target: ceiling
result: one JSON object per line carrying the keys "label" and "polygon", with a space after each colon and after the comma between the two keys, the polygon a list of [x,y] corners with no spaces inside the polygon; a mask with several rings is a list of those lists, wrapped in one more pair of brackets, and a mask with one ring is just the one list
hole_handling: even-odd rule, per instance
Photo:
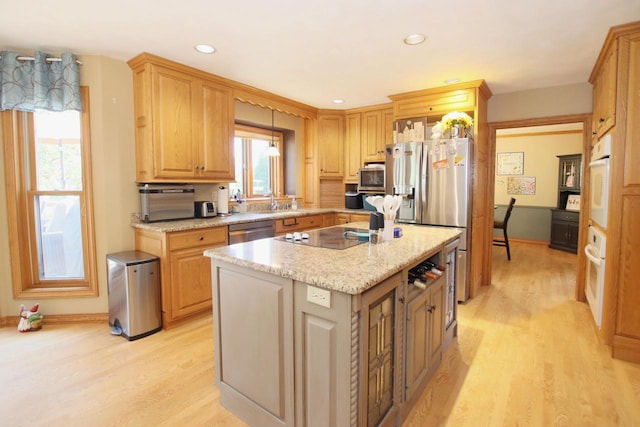
{"label": "ceiling", "polygon": [[[455,2],[419,0],[273,0],[269,1],[251,0],[113,0],[98,2],[83,0],[59,0],[52,2],[37,0],[0,0],[0,49],[29,52],[40,50],[55,53],[70,51],[80,55],[102,55],[125,61],[142,52],[148,52],[286,97],[315,107],[346,109],[389,102],[387,95],[445,85],[445,79],[458,78],[462,81],[484,79],[495,94],[586,82],[608,31],[611,26],[640,20],[640,0],[547,0],[525,1],[503,0],[459,0]],[[427,36],[426,43],[414,46],[404,45],[403,38],[416,32]],[[193,47],[200,43],[210,44],[218,50],[209,56],[197,53]],[[346,101],[339,106],[331,100],[340,98]]]}

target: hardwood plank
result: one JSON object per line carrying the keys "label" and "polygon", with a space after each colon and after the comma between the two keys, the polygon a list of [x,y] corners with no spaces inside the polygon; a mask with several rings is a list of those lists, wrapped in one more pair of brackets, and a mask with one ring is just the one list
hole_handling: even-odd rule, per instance
{"label": "hardwood plank", "polygon": [[[404,426],[546,426],[550,425],[585,426],[633,426],[640,420],[640,365],[612,359],[597,332],[587,305],[574,300],[576,255],[550,249],[542,245],[513,242],[512,261],[508,262],[503,250],[493,250],[493,278],[491,286],[482,288],[475,298],[459,306],[459,337],[451,343],[439,367]],[[45,324],[41,331],[20,334],[15,326],[0,329],[0,426],[59,426],[80,425],[103,426],[246,426],[243,422],[221,406],[214,378],[213,335],[210,314],[132,342],[110,335],[108,325]]]}
{"label": "hardwood plank", "polygon": [[586,303],[575,301],[574,294],[577,256],[538,245],[515,242],[511,245],[512,261],[508,261],[503,250],[493,250],[492,286],[483,287],[475,298],[459,306],[458,338],[444,356],[443,362],[424,392],[420,402],[409,416],[404,426],[545,426],[552,425],[609,426],[636,425],[640,419],[640,366],[613,359],[601,340]]}

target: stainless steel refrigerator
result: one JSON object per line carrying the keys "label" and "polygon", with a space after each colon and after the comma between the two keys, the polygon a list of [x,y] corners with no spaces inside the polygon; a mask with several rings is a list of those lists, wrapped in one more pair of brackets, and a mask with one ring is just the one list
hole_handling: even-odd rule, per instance
{"label": "stainless steel refrigerator", "polygon": [[442,139],[392,144],[386,146],[386,193],[401,195],[403,200],[396,218],[396,222],[440,226],[461,228],[462,233],[457,262],[457,301],[465,301],[468,297],[469,280],[470,248],[471,206],[471,166],[472,140],[468,138]]}

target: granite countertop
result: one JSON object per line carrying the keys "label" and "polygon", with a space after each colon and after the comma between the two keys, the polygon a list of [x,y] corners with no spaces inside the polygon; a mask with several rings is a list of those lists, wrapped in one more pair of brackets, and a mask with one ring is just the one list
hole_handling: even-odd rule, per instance
{"label": "granite countertop", "polygon": [[[213,259],[299,281],[316,286],[354,295],[359,294],[381,282],[402,269],[413,266],[441,248],[444,244],[453,240],[461,234],[461,230],[452,228],[395,224],[403,230],[403,236],[380,244],[365,243],[342,250],[329,249],[302,245],[272,238],[264,239],[205,250],[204,255]],[[356,222],[347,226],[368,229],[368,223]]]}
{"label": "granite countertop", "polygon": [[361,209],[311,208],[303,208],[305,209],[287,210],[279,210],[267,212],[247,212],[233,213],[227,216],[219,216],[208,218],[200,218],[172,221],[165,221],[149,223],[138,221],[131,222],[131,227],[161,232],[171,232],[213,227],[227,226],[232,224],[252,222],[263,220],[288,218],[320,214],[340,212],[347,213],[357,213],[368,214],[372,211]]}

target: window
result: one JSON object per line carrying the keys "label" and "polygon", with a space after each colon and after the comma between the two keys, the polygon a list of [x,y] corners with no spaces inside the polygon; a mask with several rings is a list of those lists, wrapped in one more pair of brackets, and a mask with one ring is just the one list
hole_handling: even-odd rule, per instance
{"label": "window", "polygon": [[6,111],[2,113],[2,122],[7,188],[9,222],[16,225],[9,228],[12,275],[15,297],[67,297],[97,295],[96,265],[92,221],[91,176],[88,99],[88,88],[82,87],[84,112],[71,111],[58,112],[40,111],[33,113]]}
{"label": "window", "polygon": [[231,196],[240,193],[246,198],[261,198],[273,194],[278,196],[283,194],[282,163],[283,156],[270,157],[265,154],[272,141],[273,136],[273,142],[282,154],[282,143],[283,137],[282,133],[260,128],[242,125],[236,125],[234,138],[236,182],[229,185]]}

